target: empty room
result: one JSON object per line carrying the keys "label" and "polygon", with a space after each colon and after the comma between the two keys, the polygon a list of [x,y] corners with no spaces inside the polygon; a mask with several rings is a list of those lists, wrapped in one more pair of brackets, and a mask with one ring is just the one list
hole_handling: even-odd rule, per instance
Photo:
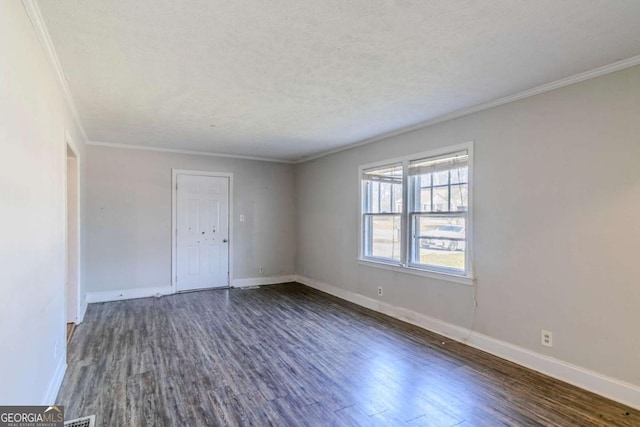
{"label": "empty room", "polygon": [[0,369],[0,426],[114,427],[127,426],[640,426],[640,2],[632,0],[338,1],[0,0]]}

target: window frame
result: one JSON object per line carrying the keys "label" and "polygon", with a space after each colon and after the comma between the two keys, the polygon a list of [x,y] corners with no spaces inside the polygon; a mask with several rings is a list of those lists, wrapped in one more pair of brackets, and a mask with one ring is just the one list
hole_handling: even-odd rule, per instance
{"label": "window frame", "polygon": [[[392,218],[399,217],[400,227],[400,262],[403,258],[404,254],[404,243],[402,239],[404,232],[402,228],[403,223],[402,219],[404,214],[404,210],[395,211],[393,207],[393,186],[391,186],[389,199],[390,207],[390,212],[371,212],[370,213],[364,197],[362,181],[361,180],[360,184],[361,204],[360,202],[361,219],[361,235],[362,237],[360,245],[363,258],[372,261],[389,264],[396,264],[396,261],[389,258],[372,256],[364,256],[367,247],[369,247],[369,243],[364,240],[365,235],[364,231],[367,225],[365,219],[368,217],[374,218],[379,217],[390,217]],[[403,172],[399,182],[402,187],[401,196],[404,200],[405,195],[404,190],[404,164],[400,162],[396,162],[385,165],[391,168],[399,167]],[[380,197],[382,181],[378,181],[379,185],[378,190],[378,210],[382,211],[382,202]],[[366,168],[367,170],[372,168]],[[364,171],[364,168],[361,175]]]}
{"label": "window frame", "polygon": [[[358,264],[369,266],[469,285],[473,285],[474,280],[473,261],[473,193],[474,141],[440,148],[404,156],[361,165],[358,168],[359,237],[358,250]],[[448,270],[444,268],[430,268],[422,264],[412,263],[410,257],[412,253],[410,247],[413,243],[411,222],[416,214],[409,207],[410,202],[409,197],[409,164],[413,161],[446,155],[466,150],[468,155],[468,175],[467,179],[468,203],[467,210],[463,215],[465,219],[465,270],[462,274],[459,270]],[[401,254],[399,262],[385,258],[365,256],[365,216],[370,214],[366,210],[364,194],[363,173],[368,170],[376,168],[395,165],[402,164],[402,209],[400,213],[400,240]]]}

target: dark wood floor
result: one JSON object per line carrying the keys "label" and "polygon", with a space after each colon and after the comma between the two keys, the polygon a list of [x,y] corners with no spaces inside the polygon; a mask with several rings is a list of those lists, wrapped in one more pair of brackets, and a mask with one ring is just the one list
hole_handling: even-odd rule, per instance
{"label": "dark wood floor", "polygon": [[69,365],[57,402],[64,406],[68,419],[96,413],[98,426],[202,426],[236,425],[315,426],[335,425],[358,426],[395,425],[458,426],[538,425],[581,426],[601,425],[640,426],[639,412],[437,335],[337,299],[297,284],[284,284],[252,290],[218,290],[128,301],[91,304],[84,323],[77,327],[70,343]]}

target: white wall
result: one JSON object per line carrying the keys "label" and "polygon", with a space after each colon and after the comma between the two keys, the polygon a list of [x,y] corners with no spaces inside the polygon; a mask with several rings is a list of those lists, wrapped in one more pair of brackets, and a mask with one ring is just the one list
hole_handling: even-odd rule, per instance
{"label": "white wall", "polygon": [[[104,292],[145,288],[169,288],[171,284],[171,188],[172,168],[234,173],[233,207],[234,213],[234,230],[230,240],[234,261],[232,279],[291,275],[294,271],[295,220],[293,180],[293,166],[285,164],[208,156],[200,156],[96,146],[88,146],[87,184],[89,191],[87,196],[86,239],[86,285],[88,292]],[[238,222],[239,214],[245,214],[245,222]],[[259,272],[260,266],[264,266],[264,275]]]}
{"label": "white wall", "polygon": [[[382,301],[427,315],[633,384],[640,385],[640,308],[640,263],[638,259],[640,193],[640,67],[635,67],[475,114],[301,164],[296,167],[297,227],[297,273],[373,299],[378,286],[384,286]],[[358,165],[475,140],[475,264],[478,305],[474,323],[473,288],[465,285],[389,271],[358,264]],[[541,328],[554,332],[554,348],[540,346]]]}
{"label": "white wall", "polygon": [[65,224],[64,173],[66,158],[65,129],[69,131],[79,149],[83,150],[82,141],[69,112],[22,3],[17,1],[2,1],[0,5],[0,269],[2,276],[0,291],[0,404],[31,404],[52,403],[65,363],[65,312],[64,308],[65,276],[64,233]]}

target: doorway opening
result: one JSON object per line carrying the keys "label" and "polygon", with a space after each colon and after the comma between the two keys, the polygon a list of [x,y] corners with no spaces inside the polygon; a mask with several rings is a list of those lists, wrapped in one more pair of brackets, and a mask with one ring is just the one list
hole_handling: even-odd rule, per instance
{"label": "doorway opening", "polygon": [[65,143],[65,172],[66,234],[65,238],[66,244],[65,309],[65,315],[67,326],[67,343],[69,342],[73,333],[75,326],[79,322],[80,308],[80,225],[79,182],[79,157],[77,151],[67,135]]}

